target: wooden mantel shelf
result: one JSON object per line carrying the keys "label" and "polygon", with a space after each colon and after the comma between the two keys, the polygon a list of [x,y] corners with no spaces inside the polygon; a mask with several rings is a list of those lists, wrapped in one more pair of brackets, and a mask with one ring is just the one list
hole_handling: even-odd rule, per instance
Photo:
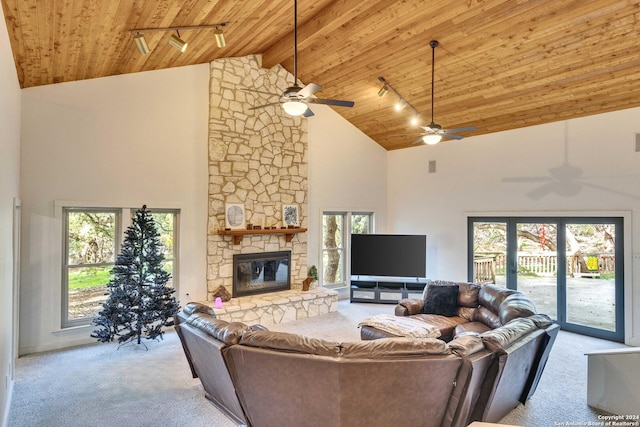
{"label": "wooden mantel shelf", "polygon": [[242,229],[224,230],[220,230],[219,233],[220,235],[229,236],[233,236],[233,245],[239,245],[242,241],[244,236],[249,235],[281,234],[285,235],[286,242],[290,242],[295,234],[300,233],[306,232],[308,228],[277,228],[275,229],[257,229],[248,230]]}

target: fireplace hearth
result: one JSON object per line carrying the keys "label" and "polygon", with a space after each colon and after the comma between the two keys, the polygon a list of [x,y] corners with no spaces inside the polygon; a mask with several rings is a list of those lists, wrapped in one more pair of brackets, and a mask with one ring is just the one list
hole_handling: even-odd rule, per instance
{"label": "fireplace hearth", "polygon": [[273,252],[242,254],[233,255],[233,278],[232,297],[237,297],[275,292],[290,289],[291,273],[291,251],[281,251],[277,252]]}

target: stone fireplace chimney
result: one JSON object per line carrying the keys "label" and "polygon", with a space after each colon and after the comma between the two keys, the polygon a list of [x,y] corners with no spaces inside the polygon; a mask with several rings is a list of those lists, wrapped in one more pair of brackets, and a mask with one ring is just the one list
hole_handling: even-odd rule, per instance
{"label": "stone fireplace chimney", "polygon": [[227,58],[213,61],[210,65],[210,94],[208,158],[209,170],[209,209],[207,247],[207,297],[210,301],[212,294],[221,284],[231,293],[233,282],[233,256],[237,254],[286,251],[291,251],[291,289],[300,288],[307,272],[307,233],[297,233],[288,243],[284,234],[257,234],[245,236],[237,246],[232,237],[218,234],[225,226],[225,202],[244,205],[246,222],[263,227],[283,227],[282,205],[297,205],[299,209],[299,226],[307,227],[307,119],[289,117],[277,105],[262,109],[248,110],[252,106],[276,101],[278,98],[240,90],[251,89],[278,94],[293,83],[293,76],[278,65],[269,70],[261,68],[261,56],[255,55],[239,58]]}

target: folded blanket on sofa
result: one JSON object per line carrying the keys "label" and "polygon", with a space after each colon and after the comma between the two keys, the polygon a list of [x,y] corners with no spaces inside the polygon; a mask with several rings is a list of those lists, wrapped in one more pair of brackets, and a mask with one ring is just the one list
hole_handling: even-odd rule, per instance
{"label": "folded blanket on sofa", "polygon": [[425,338],[437,338],[441,335],[438,328],[434,326],[413,318],[401,316],[397,316],[386,314],[379,314],[363,319],[358,325],[358,327],[365,326],[369,326],[400,337]]}

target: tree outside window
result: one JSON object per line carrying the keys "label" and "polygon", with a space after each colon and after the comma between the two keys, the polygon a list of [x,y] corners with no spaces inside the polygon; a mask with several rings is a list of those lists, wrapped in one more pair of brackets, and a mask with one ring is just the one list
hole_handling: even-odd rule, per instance
{"label": "tree outside window", "polygon": [[63,326],[71,326],[79,322],[87,321],[97,315],[106,299],[107,285],[110,279],[110,271],[114,265],[117,248],[117,243],[119,215],[119,211],[65,209],[65,261],[63,283],[63,290],[65,310],[63,310]]}
{"label": "tree outside window", "polygon": [[[107,298],[107,285],[111,278],[111,271],[115,264],[115,260],[121,244],[121,232],[128,224],[121,224],[129,216],[122,214],[135,209],[121,208],[99,208],[65,207],[63,211],[63,231],[64,247],[62,289],[62,327],[69,327],[90,324],[93,318],[97,316]],[[150,212],[158,231],[164,257],[163,269],[172,275],[167,285],[176,287],[178,283],[178,239],[179,209],[157,209]]]}
{"label": "tree outside window", "polygon": [[328,286],[342,286],[346,285],[349,258],[348,248],[344,245],[348,242],[350,234],[367,234],[373,232],[372,225],[373,213],[369,212],[347,212],[323,212],[323,219],[322,252],[323,259],[322,266],[322,284]]}

